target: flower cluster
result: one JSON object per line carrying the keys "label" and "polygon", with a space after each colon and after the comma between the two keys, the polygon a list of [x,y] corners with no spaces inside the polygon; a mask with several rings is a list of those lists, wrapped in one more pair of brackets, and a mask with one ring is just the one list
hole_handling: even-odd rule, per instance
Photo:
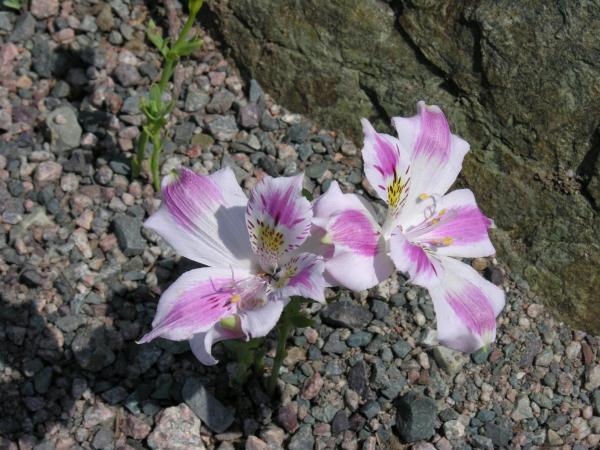
{"label": "flower cluster", "polygon": [[437,315],[438,337],[443,345],[465,352],[472,352],[494,341],[497,317],[504,305],[504,292],[458,259],[493,255],[494,249],[487,234],[492,222],[480,211],[470,190],[462,189],[446,193],[457,177],[469,147],[467,142],[452,133],[440,108],[419,102],[417,116],[392,119],[399,137],[377,133],[367,120],[363,120],[364,140],[363,157],[366,178],[388,207],[385,223],[378,223],[368,202],[357,194],[344,194],[336,182],[311,204],[302,194],[303,176],[273,178],[264,176],[247,198],[229,168],[202,177],[183,167],[162,181],[163,203],[160,209],[146,221],[145,226],[157,232],[181,255],[207,266],[186,272],[166,290],[160,298],[152,330],[139,341],[147,342],[159,336],[174,340],[189,340],[193,352],[203,364],[216,364],[210,349],[215,342],[228,339],[265,337],[275,325],[293,295],[324,302],[324,291],[327,286],[340,286],[357,291],[371,288],[397,270],[408,274],[411,282],[428,289]]}

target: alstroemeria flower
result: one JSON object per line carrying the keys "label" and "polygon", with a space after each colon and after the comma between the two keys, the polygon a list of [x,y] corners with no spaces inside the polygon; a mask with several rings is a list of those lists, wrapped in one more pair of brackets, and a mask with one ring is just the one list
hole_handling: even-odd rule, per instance
{"label": "alstroemeria flower", "polygon": [[[441,344],[466,352],[474,351],[494,340],[496,327],[495,319],[504,306],[504,294],[502,290],[484,279],[472,268],[453,257],[480,257],[492,255],[495,251],[487,233],[492,222],[480,211],[470,190],[462,189],[446,194],[458,175],[469,146],[467,142],[451,133],[445,116],[439,108],[419,102],[417,115],[409,118],[393,118],[398,138],[376,132],[367,120],[362,120],[365,137],[363,152],[366,177],[379,196],[389,206],[384,224],[380,227],[358,196],[341,193],[336,183],[315,202],[313,224],[321,230],[321,241],[327,245],[326,276],[343,286],[353,289],[371,287],[386,277],[390,270],[385,259],[389,256],[398,270],[409,273],[411,282],[427,288],[432,298],[438,320],[438,334]],[[340,270],[339,265],[343,261],[352,261],[352,270]]]}
{"label": "alstroemeria flower", "polygon": [[310,230],[312,215],[311,205],[301,194],[303,175],[278,178],[265,177],[258,183],[248,199],[237,182],[231,169],[225,168],[207,176],[200,176],[183,167],[175,174],[165,177],[162,184],[163,202],[159,210],[143,224],[161,235],[179,254],[209,267],[189,271],[176,280],[161,296],[153,323],[153,329],[141,339],[140,344],[160,336],[172,340],[189,340],[193,352],[201,362],[207,365],[217,364],[211,353],[212,344],[225,339],[264,337],[276,324],[290,296],[298,295],[323,302],[325,283],[323,276],[324,264],[320,256],[296,251],[306,239]]}

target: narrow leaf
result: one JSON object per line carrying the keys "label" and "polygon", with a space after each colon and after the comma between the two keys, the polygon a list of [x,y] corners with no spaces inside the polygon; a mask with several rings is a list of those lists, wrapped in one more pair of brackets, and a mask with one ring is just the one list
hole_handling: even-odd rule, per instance
{"label": "narrow leaf", "polygon": [[311,319],[304,315],[301,314],[290,317],[290,321],[294,326],[295,327],[299,328],[310,327],[314,326],[315,323],[313,319]]}
{"label": "narrow leaf", "polygon": [[151,18],[146,33],[148,38],[161,53],[164,58],[167,46],[165,41],[161,35],[157,32],[157,28],[155,23]]}
{"label": "narrow leaf", "polygon": [[189,56],[201,47],[203,42],[197,37],[186,42],[182,42],[172,49],[172,50],[178,58]]}

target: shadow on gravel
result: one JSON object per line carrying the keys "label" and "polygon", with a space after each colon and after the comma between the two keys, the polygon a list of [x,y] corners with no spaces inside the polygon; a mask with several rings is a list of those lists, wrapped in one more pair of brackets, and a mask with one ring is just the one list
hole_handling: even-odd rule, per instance
{"label": "shadow on gravel", "polygon": [[[250,432],[259,427],[259,422],[270,418],[275,406],[255,379],[236,391],[229,386],[227,371],[233,368],[219,347],[215,353],[223,362],[214,367],[204,367],[193,357],[186,342],[157,341],[141,346],[134,342],[149,328],[158,299],[144,284],[145,270],[124,271],[123,279],[138,277],[142,279],[135,288],[128,288],[118,275],[105,281],[110,290],[104,297],[93,290],[85,295],[76,293],[62,274],[50,284],[33,267],[18,270],[16,265],[10,265],[9,271],[2,281],[0,309],[0,411],[0,445],[3,437],[26,447],[41,442],[53,447],[62,438],[66,448],[104,436],[139,447],[160,417],[157,413],[165,408],[185,402],[210,430],[217,433],[233,428]],[[182,273],[197,266],[189,260],[160,259],[155,268],[159,285],[166,287]],[[133,257],[123,265],[131,265]],[[60,293],[55,299],[54,289]]]}

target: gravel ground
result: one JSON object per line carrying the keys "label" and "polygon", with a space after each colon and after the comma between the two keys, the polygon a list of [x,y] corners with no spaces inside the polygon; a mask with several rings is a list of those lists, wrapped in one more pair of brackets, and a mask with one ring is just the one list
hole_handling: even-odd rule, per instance
{"label": "gravel ground", "polygon": [[[488,350],[465,356],[437,346],[433,308],[426,291],[409,286],[404,278],[394,278],[367,292],[329,291],[327,306],[313,305],[316,327],[297,330],[290,341],[277,396],[269,399],[256,379],[241,387],[231,387],[227,375],[236,371],[219,346],[214,349],[223,362],[209,369],[198,364],[185,343],[160,341],[140,346],[134,343],[150,325],[160,292],[194,263],[177,257],[156,235],[141,228],[142,220],[158,208],[160,200],[147,180],[130,182],[128,161],[142,120],[137,103],[159,70],[159,56],[144,43],[143,26],[150,14],[159,19],[162,11],[148,11],[140,0],[83,1],[32,0],[29,14],[0,11],[0,367],[0,449],[236,449],[401,449],[540,448],[591,449],[600,446],[600,365],[598,338],[571,330],[552,318],[530,293],[526,282],[515,278],[495,259],[477,259],[471,264],[507,292],[507,307],[499,318],[498,341]],[[175,82],[182,93],[171,122],[172,135],[163,154],[163,174],[182,163],[202,174],[229,165],[245,188],[251,188],[261,176],[306,173],[306,188],[318,196],[334,178],[344,189],[375,197],[363,181],[360,153],[352,142],[276,105],[254,80],[245,83],[207,35],[204,48],[184,65]]]}

